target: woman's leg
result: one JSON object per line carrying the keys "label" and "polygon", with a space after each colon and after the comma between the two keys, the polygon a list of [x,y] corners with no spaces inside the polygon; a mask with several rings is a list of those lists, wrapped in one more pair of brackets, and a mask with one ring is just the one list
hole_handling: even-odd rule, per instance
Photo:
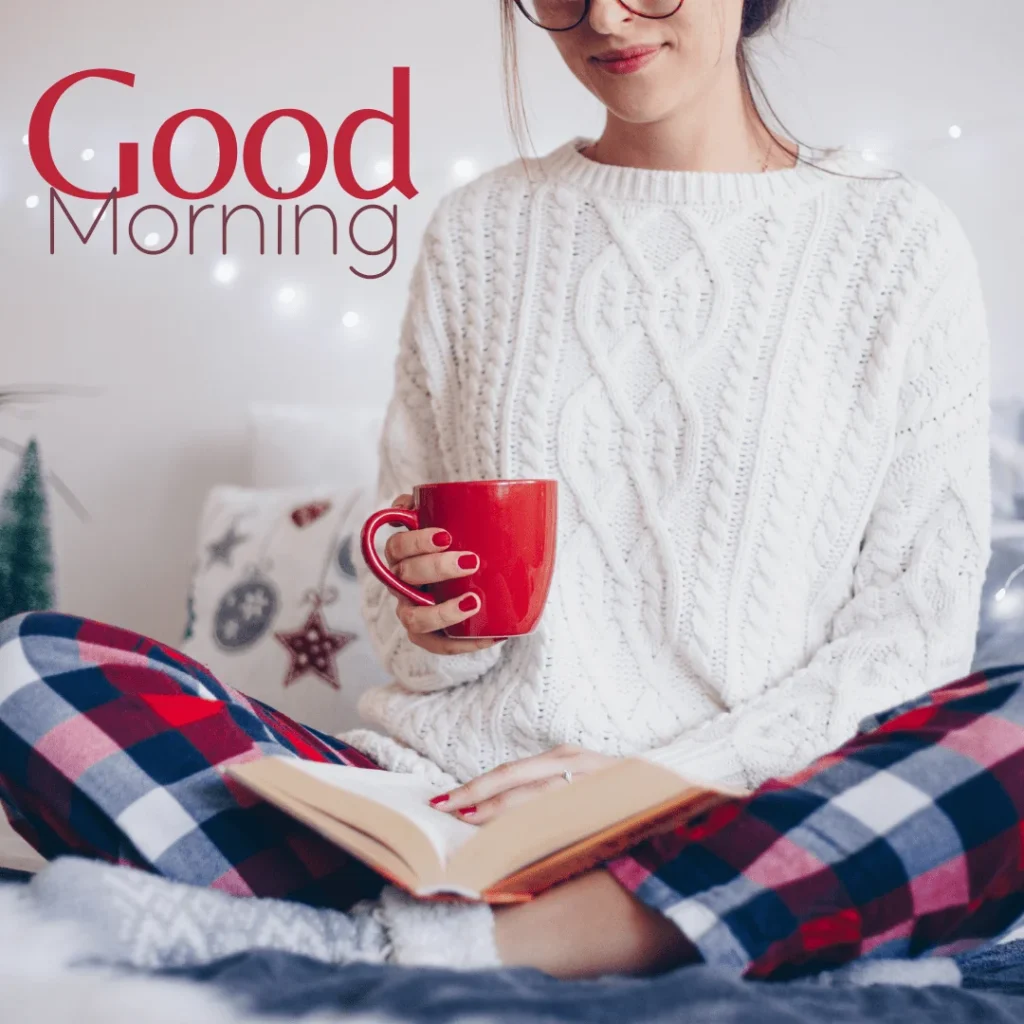
{"label": "woman's leg", "polygon": [[217,768],[273,754],[368,768],[378,767],[358,751],[218,682],[206,668],[175,650],[127,630],[57,613],[31,613],[0,623],[0,802],[16,830],[48,859],[68,852],[141,867],[166,877],[235,894],[280,897],[321,906],[346,908],[361,899],[378,895],[384,883],[378,875],[286,815],[265,804],[220,774]]}
{"label": "woman's leg", "polygon": [[[689,826],[647,842],[599,871],[560,886],[529,904],[497,911],[497,942],[504,961],[576,977],[591,976],[607,969],[644,974],[699,960],[749,977],[781,979],[814,972],[862,957],[895,958],[959,952],[1000,936],[1024,913],[1024,667],[1015,666],[974,674],[874,718],[852,740],[790,779],[769,781],[750,797],[732,801]],[[543,942],[552,915],[560,919],[557,948]]]}

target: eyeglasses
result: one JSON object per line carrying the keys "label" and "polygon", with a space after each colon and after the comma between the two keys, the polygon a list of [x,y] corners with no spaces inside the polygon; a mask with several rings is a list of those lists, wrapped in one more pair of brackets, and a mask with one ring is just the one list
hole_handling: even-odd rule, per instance
{"label": "eyeglasses", "polygon": [[[531,23],[548,31],[566,31],[576,27],[585,19],[591,6],[591,0],[515,0],[518,7]],[[668,18],[678,12],[685,0],[628,0],[617,0],[621,5],[633,14],[652,19]]]}

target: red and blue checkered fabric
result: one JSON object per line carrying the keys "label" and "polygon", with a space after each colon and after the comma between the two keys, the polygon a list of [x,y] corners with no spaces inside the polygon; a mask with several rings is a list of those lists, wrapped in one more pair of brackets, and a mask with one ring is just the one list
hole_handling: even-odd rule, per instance
{"label": "red and blue checkered fabric", "polygon": [[814,972],[859,958],[904,958],[960,952],[990,942],[1016,925],[1024,910],[1024,667],[1013,666],[971,675],[863,722],[857,736],[793,777],[768,782],[747,798],[729,803],[689,826],[651,840],[607,866],[639,899],[675,920],[705,961],[750,977],[781,979]]}
{"label": "red and blue checkered fabric", "polygon": [[[635,896],[674,920],[706,963],[752,977],[785,979],[865,957],[892,958],[955,952],[997,939],[1024,915],[1024,666],[970,676],[866,721],[858,735],[796,776],[767,783],[751,796],[729,802],[689,826],[642,844],[607,867]],[[368,768],[377,767],[361,753],[225,686],[192,659],[133,632],[66,615],[36,612],[0,624],[0,801],[17,830],[47,858],[71,852],[141,867],[174,879],[242,895],[285,897],[321,906],[345,907],[378,893],[384,882],[367,868],[221,776],[217,767],[275,754]]]}
{"label": "red and blue checkered fabric", "polygon": [[274,755],[376,769],[366,756],[334,738],[298,724],[273,709],[218,682],[202,665],[174,650],[130,631],[63,614],[33,613],[0,624],[0,800],[15,829],[46,858],[72,853],[145,868],[170,878],[237,894],[282,897],[315,905],[341,907],[378,894],[384,883],[376,873],[221,775],[217,767]]}

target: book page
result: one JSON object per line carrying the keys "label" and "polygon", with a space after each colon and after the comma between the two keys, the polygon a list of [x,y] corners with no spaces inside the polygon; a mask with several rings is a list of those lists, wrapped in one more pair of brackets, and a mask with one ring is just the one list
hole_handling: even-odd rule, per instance
{"label": "book page", "polygon": [[286,759],[287,763],[333,786],[378,802],[401,814],[417,826],[431,843],[441,864],[446,864],[453,852],[479,831],[479,827],[430,807],[429,799],[446,791],[412,774],[360,768],[290,759]]}

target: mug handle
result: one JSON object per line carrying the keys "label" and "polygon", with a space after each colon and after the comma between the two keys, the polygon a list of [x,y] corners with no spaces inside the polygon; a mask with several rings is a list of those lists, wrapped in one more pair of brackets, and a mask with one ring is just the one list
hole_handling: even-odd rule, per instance
{"label": "mug handle", "polygon": [[418,509],[387,508],[372,514],[363,525],[361,533],[361,547],[364,558],[370,570],[385,586],[421,606],[433,606],[437,602],[430,595],[407,584],[398,578],[386,564],[377,551],[375,543],[376,535],[380,528],[386,525],[403,526],[411,530],[419,529],[419,520]]}

